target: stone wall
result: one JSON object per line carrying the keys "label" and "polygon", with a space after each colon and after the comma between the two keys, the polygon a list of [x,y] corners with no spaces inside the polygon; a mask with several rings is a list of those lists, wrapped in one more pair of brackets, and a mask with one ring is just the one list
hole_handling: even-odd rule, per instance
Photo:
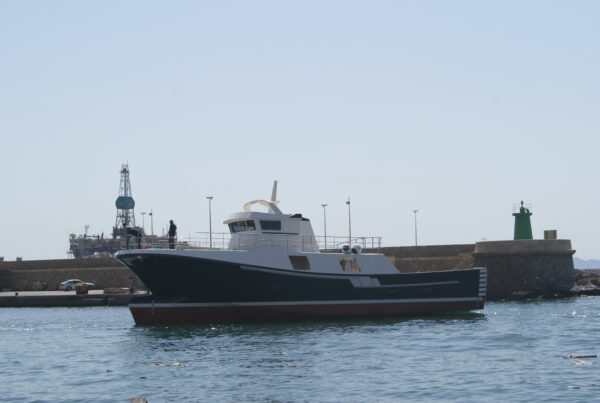
{"label": "stone wall", "polygon": [[80,279],[86,282],[96,283],[97,288],[126,287],[133,281],[136,288],[146,288],[143,283],[130,269],[113,259],[65,259],[61,260],[27,261],[17,262],[0,262],[0,289],[7,289],[23,291],[42,290],[55,290],[61,282],[70,279]]}
{"label": "stone wall", "polygon": [[122,266],[122,264],[112,258],[89,258],[87,259],[63,259],[41,260],[8,261],[0,262],[0,270],[38,269],[74,268],[84,268],[86,267],[91,268],[117,266]]}
{"label": "stone wall", "polygon": [[475,267],[488,267],[488,282],[487,299],[512,299],[533,296],[550,296],[558,294],[568,294],[575,283],[575,273],[572,256],[576,252],[572,249],[570,240],[517,240],[513,241],[498,241],[477,243],[473,254]]}
{"label": "stone wall", "polygon": [[[364,250],[365,253],[373,252],[385,254],[401,273],[466,269],[476,267],[488,267],[488,299],[518,298],[520,296],[551,295],[558,293],[568,292],[574,284],[574,271],[571,244],[569,240],[520,240],[512,241],[479,242],[475,244],[422,246],[412,247],[391,247]],[[140,279],[130,270],[113,259],[65,259],[59,260],[8,262],[0,262],[0,289],[7,288],[18,290],[56,289],[59,283],[68,279],[75,278],[94,283],[100,288],[129,286],[132,277],[137,288],[145,288]]]}
{"label": "stone wall", "polygon": [[392,247],[386,247],[374,249],[364,249],[365,253],[381,253],[387,256],[394,256],[398,258],[407,258],[418,257],[416,258],[452,257],[467,253],[473,253],[475,248],[475,244],[458,244],[454,245],[438,245],[416,246]]}
{"label": "stone wall", "polygon": [[451,270],[459,268],[469,268],[474,267],[464,263],[472,260],[471,256],[475,248],[475,244],[459,244],[455,245],[442,245],[399,247],[388,247],[373,249],[366,249],[364,253],[383,253],[392,262],[401,273],[440,271]]}
{"label": "stone wall", "polygon": [[490,256],[475,256],[475,267],[487,267],[488,273],[488,279],[487,298],[492,300],[497,299],[511,299],[535,296],[552,296],[556,294],[567,294],[574,285],[574,273],[573,260],[570,255],[498,255]]}
{"label": "stone wall", "polygon": [[[422,272],[441,271],[452,270],[460,268],[472,268],[472,255],[468,253],[464,253],[456,256],[436,257],[404,257],[388,256],[388,259],[395,265],[399,272],[403,273]],[[464,262],[470,262],[465,265]]]}
{"label": "stone wall", "polygon": [[365,251],[385,254],[401,273],[454,270],[466,269],[476,267],[488,267],[488,280],[487,299],[512,299],[533,296],[549,296],[557,294],[568,294],[574,284],[574,270],[572,256],[574,251],[569,240],[513,240],[503,241],[479,242],[475,244],[383,248]]}

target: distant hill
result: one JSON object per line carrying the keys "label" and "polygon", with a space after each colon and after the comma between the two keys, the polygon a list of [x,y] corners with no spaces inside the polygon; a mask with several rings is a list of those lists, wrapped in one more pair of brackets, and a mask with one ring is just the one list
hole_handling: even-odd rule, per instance
{"label": "distant hill", "polygon": [[573,261],[575,269],[600,269],[600,260],[586,260],[580,259],[576,257],[573,257]]}

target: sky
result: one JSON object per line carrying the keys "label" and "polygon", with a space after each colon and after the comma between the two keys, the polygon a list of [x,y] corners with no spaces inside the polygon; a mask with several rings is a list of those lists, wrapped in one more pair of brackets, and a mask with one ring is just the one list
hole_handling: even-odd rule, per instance
{"label": "sky", "polygon": [[556,229],[560,239],[570,239],[579,259],[600,259],[599,233],[600,57],[600,3],[596,1],[176,1],[5,1],[0,2],[0,253],[6,260],[66,258],[69,234],[110,232],[115,223],[121,164],[129,163],[137,224],[142,224],[141,211],[154,213],[154,232],[160,232],[173,218],[182,237],[209,230],[208,196],[212,196],[213,232],[227,231],[222,221],[248,201],[269,197],[273,180],[278,179],[280,209],[310,218],[316,235],[323,235],[323,203],[327,203],[327,235],[348,235],[347,197],[351,197],[352,236],[380,236],[384,246],[415,245],[415,208],[419,245],[437,245],[513,239],[512,206],[522,200],[532,204],[533,238],[543,238],[543,230]]}

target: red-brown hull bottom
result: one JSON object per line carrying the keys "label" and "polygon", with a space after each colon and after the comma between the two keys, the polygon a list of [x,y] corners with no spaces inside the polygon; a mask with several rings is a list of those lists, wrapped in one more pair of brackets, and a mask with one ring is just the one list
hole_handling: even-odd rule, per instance
{"label": "red-brown hull bottom", "polygon": [[180,304],[158,304],[154,307],[153,304],[129,306],[136,325],[183,324],[205,324],[243,322],[262,321],[278,321],[315,318],[384,317],[440,312],[477,310],[483,308],[484,304],[483,300],[464,301],[408,302],[391,303],[311,304],[284,305],[214,306],[204,306]]}

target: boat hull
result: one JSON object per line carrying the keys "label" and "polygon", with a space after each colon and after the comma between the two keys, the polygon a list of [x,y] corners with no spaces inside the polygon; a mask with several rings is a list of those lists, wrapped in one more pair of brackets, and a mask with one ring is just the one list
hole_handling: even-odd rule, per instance
{"label": "boat hull", "polygon": [[487,278],[485,269],[475,269],[456,271],[413,273],[407,274],[345,273],[341,271],[336,274],[243,264],[194,256],[183,256],[173,252],[162,253],[130,252],[117,255],[117,259],[132,269],[152,291],[152,296],[133,298],[130,303],[130,309],[137,325],[187,323],[223,323],[232,322],[288,320],[313,318],[379,317],[441,312],[474,310],[483,308]]}
{"label": "boat hull", "polygon": [[222,304],[186,303],[175,302],[162,299],[145,299],[132,300],[129,307],[136,325],[179,324],[205,324],[262,321],[282,321],[304,319],[333,319],[371,317],[390,317],[408,315],[457,311],[466,311],[482,309],[484,305],[483,298],[479,298],[423,300],[360,301],[306,301],[282,304],[281,302],[265,303],[226,303]]}

